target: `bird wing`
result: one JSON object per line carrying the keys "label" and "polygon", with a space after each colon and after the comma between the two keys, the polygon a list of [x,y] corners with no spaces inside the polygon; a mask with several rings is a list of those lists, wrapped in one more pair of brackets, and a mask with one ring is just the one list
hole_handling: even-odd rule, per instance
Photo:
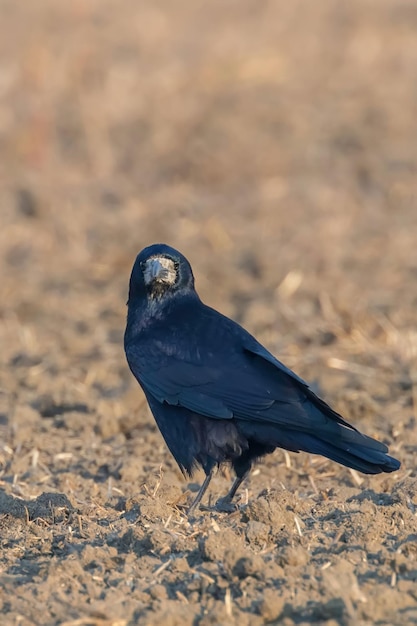
{"label": "bird wing", "polygon": [[155,365],[152,359],[147,359],[134,354],[135,350],[134,346],[126,350],[129,363],[133,373],[147,393],[151,394],[159,402],[174,405],[178,405],[205,416],[220,419],[233,419],[233,412],[227,407],[219,396],[211,393],[208,387],[214,384],[221,374],[220,369],[195,362],[189,362],[171,354],[169,359],[164,359],[160,365]]}
{"label": "bird wing", "polygon": [[141,355],[137,353],[127,360],[133,364],[132,371],[147,392],[160,402],[180,406],[202,415],[216,419],[237,419],[272,423],[279,427],[305,432],[322,432],[329,436],[336,433],[341,425],[354,432],[358,432],[323,401],[315,395],[305,382],[271,354],[252,336],[236,324],[230,336],[236,339],[220,346],[217,342],[205,349],[201,347],[191,356],[189,351],[181,348],[180,344],[170,346],[165,358],[150,358],[155,353],[150,349],[147,355],[142,343]]}

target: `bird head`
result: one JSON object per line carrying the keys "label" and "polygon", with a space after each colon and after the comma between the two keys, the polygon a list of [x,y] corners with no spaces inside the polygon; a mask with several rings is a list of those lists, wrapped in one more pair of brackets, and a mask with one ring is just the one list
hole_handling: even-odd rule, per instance
{"label": "bird head", "polygon": [[151,300],[159,299],[166,295],[173,294],[183,289],[194,290],[194,279],[191,267],[188,261],[181,253],[167,245],[163,244],[154,244],[142,250],[137,257],[132,272],[130,281],[129,300],[137,295],[143,297],[144,295]]}

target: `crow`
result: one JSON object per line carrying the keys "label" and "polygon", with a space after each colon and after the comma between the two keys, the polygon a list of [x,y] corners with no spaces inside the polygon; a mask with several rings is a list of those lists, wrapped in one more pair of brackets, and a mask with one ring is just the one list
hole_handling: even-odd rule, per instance
{"label": "crow", "polygon": [[130,278],[127,322],[124,339],[125,352],[130,369],[142,388],[163,438],[183,474],[191,477],[195,468],[201,466],[207,476],[188,512],[193,511],[199,504],[210,482],[215,467],[225,463],[232,464],[236,477],[228,494],[217,502],[216,509],[225,511],[233,509],[232,499],[254,462],[278,447],[293,452],[303,451],[320,455],[366,474],[396,471],[400,466],[399,461],[387,454],[388,446],[361,433],[313,392],[308,384],[276,358],[241,326],[203,303],[195,290],[193,273],[189,262],[181,253],[165,244],[154,244],[141,251],[136,258]]}

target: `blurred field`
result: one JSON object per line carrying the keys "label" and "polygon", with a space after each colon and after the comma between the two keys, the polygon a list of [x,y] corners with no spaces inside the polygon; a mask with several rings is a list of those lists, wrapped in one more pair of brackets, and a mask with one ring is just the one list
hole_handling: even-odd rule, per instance
{"label": "blurred field", "polygon": [[[0,612],[3,625],[130,626],[184,626],[284,624],[370,625],[417,624],[417,467],[417,6],[413,0],[328,0],[281,2],[246,0],[227,2],[77,0],[71,3],[0,0],[0,538]],[[241,494],[239,510],[230,516],[201,511],[192,527],[183,512],[202,476],[186,484],[166,449],[125,362],[122,345],[130,269],[138,250],[157,240],[177,247],[191,260],[202,299],[243,324],[287,364],[312,383],[356,426],[387,443],[403,465],[398,473],[368,478],[320,458],[277,452],[254,470]],[[231,477],[224,471],[213,480],[211,499],[227,491]]]}

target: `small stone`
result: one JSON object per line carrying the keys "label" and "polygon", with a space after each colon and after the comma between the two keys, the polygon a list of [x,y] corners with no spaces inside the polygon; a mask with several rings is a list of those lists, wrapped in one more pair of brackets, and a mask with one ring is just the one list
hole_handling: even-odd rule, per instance
{"label": "small stone", "polygon": [[262,578],[262,574],[264,567],[264,563],[262,558],[258,555],[254,554],[255,555],[246,556],[239,559],[235,564],[233,568],[233,574],[237,576],[238,578],[243,579],[249,576],[252,576],[256,578]]}
{"label": "small stone", "polygon": [[158,584],[150,588],[149,592],[152,598],[156,600],[163,600],[167,599],[168,596],[166,588],[161,584]]}
{"label": "small stone", "polygon": [[277,591],[272,589],[265,589],[262,599],[258,606],[260,614],[266,622],[272,621],[277,619],[283,611],[285,602],[283,598],[277,594]]}
{"label": "small stone", "polygon": [[246,537],[249,543],[259,546],[264,545],[268,541],[269,533],[269,526],[265,523],[252,520],[248,522],[246,529]]}

